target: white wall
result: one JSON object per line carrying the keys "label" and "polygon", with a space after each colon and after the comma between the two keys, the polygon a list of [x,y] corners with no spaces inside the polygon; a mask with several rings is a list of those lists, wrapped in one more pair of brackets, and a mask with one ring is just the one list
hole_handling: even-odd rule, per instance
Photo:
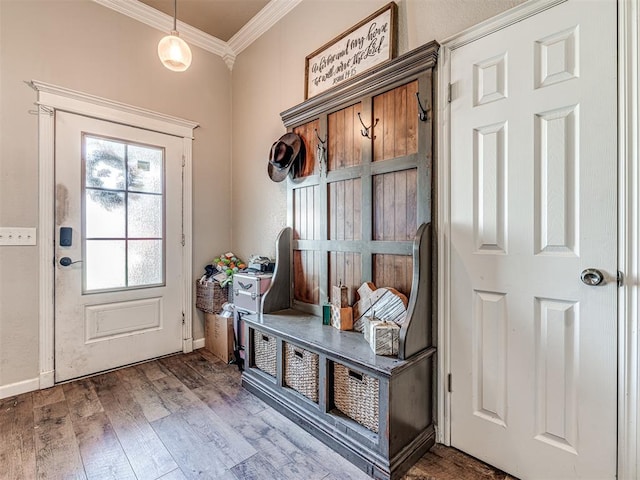
{"label": "white wall", "polygon": [[[273,183],[267,175],[268,152],[271,146],[285,131],[280,118],[281,112],[304,101],[304,73],[306,56],[388,3],[388,0],[305,0],[237,57],[233,72],[233,157],[232,164],[233,186],[233,243],[236,253],[246,257],[253,253],[275,255],[275,238],[286,222],[286,183]],[[522,0],[398,0],[398,53],[402,54],[432,40],[441,40],[522,2]]]}
{"label": "white wall", "polygon": [[[165,33],[146,26],[89,0],[0,0],[0,226],[34,227],[38,225],[37,117],[31,113],[37,94],[23,82],[35,79],[198,122],[193,146],[194,208],[194,246],[193,265],[194,277],[200,276],[203,267],[216,253],[229,248],[231,236],[230,220],[231,74],[221,58],[192,46],[193,66],[185,73],[170,72],[161,65],[156,54],[157,43]],[[0,386],[37,377],[39,373],[38,342],[38,247],[0,247]],[[203,337],[203,317],[194,309],[194,338]]]}

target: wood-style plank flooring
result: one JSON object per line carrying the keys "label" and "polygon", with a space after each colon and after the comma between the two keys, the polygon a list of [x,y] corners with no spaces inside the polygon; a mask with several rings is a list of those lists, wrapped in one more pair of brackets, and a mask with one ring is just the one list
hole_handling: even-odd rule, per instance
{"label": "wood-style plank flooring", "polygon": [[[323,480],[368,479],[364,473],[289,420],[240,387],[240,374],[236,366],[223,364],[204,349],[189,354],[172,356],[116,371],[56,386],[49,389],[0,400],[0,480],[35,479],[105,479],[174,480],[194,478],[228,480],[260,479]],[[408,472],[404,480],[465,480],[486,479],[505,480],[513,478],[453,449],[437,445]]]}

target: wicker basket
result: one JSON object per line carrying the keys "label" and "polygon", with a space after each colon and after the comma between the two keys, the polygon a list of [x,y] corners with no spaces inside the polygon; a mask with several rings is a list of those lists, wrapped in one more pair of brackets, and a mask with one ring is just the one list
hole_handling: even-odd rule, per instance
{"label": "wicker basket", "polygon": [[334,363],[334,374],[333,385],[334,403],[337,409],[347,416],[373,432],[378,432],[379,410],[379,380],[362,373],[350,369],[338,363]]}
{"label": "wicker basket", "polygon": [[276,376],[276,338],[260,331],[253,330],[254,350],[254,363],[257,368],[274,377]]}
{"label": "wicker basket", "polygon": [[229,286],[221,287],[219,286],[218,282],[207,282],[201,283],[196,280],[196,308],[207,313],[221,313],[223,304],[228,301],[229,293]]}
{"label": "wicker basket", "polygon": [[284,355],[285,359],[284,370],[284,384],[289,387],[295,390],[313,402],[318,403],[318,388],[319,366],[319,359],[317,354],[303,349],[285,342],[284,347]]}

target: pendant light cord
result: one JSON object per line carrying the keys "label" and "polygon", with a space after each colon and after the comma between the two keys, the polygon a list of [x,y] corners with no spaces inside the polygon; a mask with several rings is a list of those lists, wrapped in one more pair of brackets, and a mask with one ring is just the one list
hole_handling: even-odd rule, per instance
{"label": "pendant light cord", "polygon": [[176,29],[177,23],[177,0],[174,0],[174,15],[173,30],[176,31],[177,31],[177,27]]}

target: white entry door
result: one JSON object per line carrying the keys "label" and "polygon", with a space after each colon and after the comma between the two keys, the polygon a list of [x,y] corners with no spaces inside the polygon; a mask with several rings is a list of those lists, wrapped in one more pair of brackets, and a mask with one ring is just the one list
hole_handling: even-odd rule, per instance
{"label": "white entry door", "polygon": [[[617,438],[616,295],[616,191],[617,137],[616,80],[616,1],[568,1],[451,52],[452,101],[451,106],[451,445],[523,479],[615,479]],[[598,274],[597,269],[605,278],[594,286]]]}
{"label": "white entry door", "polygon": [[59,382],[182,350],[182,138],[158,133],[59,111],[56,115],[55,169],[56,183],[55,225],[55,380]]}

